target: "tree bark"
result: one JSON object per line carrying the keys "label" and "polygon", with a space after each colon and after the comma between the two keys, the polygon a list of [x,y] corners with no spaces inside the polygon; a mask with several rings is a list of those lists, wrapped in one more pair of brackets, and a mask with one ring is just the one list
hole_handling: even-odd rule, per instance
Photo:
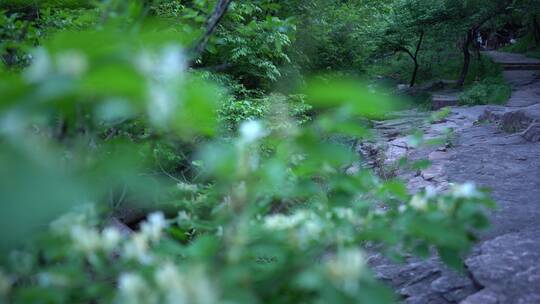
{"label": "tree bark", "polygon": [[418,60],[416,59],[414,59],[414,68],[413,73],[411,79],[410,86],[411,88],[414,87],[416,81],[417,75],[417,74],[419,67]]}
{"label": "tree bark", "polygon": [[197,60],[201,56],[205,49],[211,36],[217,27],[219,23],[227,11],[232,1],[233,0],[219,0],[215,7],[213,12],[208,18],[206,24],[206,29],[204,34],[201,38],[195,45],[192,49],[191,53],[191,57],[193,61]]}
{"label": "tree bark", "polygon": [[469,49],[474,37],[475,30],[471,29],[467,34],[467,36],[462,45],[462,49],[463,55],[464,57],[462,70],[457,84],[460,88],[464,85],[466,77],[468,73],[471,59],[471,55]]}
{"label": "tree bark", "polygon": [[477,32],[482,26],[484,24],[493,18],[505,12],[510,8],[509,5],[513,2],[510,0],[502,1],[498,9],[485,16],[480,20],[468,31],[467,36],[465,40],[462,45],[463,59],[463,65],[460,77],[457,84],[459,88],[464,85],[466,77],[468,73],[471,59],[471,55],[469,51],[470,46],[474,40]]}
{"label": "tree bark", "polygon": [[418,55],[420,51],[425,33],[424,31],[421,31],[420,34],[416,49],[414,55],[413,59],[414,63],[414,68],[413,73],[411,78],[410,87],[414,87],[416,80],[419,67],[418,59]]}
{"label": "tree bark", "polygon": [[538,20],[537,15],[534,15],[532,23],[533,25],[533,33],[535,40],[535,42],[536,46],[540,46],[540,26]]}

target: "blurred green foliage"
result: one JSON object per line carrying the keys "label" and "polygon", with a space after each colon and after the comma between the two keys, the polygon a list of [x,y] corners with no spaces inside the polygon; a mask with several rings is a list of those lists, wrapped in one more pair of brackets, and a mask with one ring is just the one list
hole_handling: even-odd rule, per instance
{"label": "blurred green foliage", "polygon": [[[369,36],[388,25],[386,16],[403,1],[294,1],[287,3],[269,0],[233,1],[202,56],[192,59],[189,49],[200,36],[217,1],[129,1],[111,0],[92,3],[61,1],[38,2],[12,1],[2,3],[0,30],[4,66],[0,73],[0,199],[2,203],[0,239],[0,301],[15,303],[226,303],[392,303],[396,297],[371,276],[362,248],[366,243],[378,244],[383,252],[397,259],[410,254],[426,256],[435,249],[446,263],[460,269],[460,259],[476,241],[476,233],[488,225],[484,209],[494,206],[487,193],[471,184],[455,185],[443,193],[430,188],[412,196],[400,180],[382,180],[369,170],[345,173],[351,164],[362,160],[349,146],[331,140],[340,136],[357,139],[371,136],[366,119],[382,119],[399,107],[391,95],[366,84],[357,74],[365,71],[380,41]],[[302,77],[304,71],[317,72],[318,76]]]}

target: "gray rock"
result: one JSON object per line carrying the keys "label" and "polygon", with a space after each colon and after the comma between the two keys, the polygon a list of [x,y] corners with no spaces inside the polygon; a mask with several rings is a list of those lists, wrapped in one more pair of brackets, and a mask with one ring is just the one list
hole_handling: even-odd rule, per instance
{"label": "gray rock", "polygon": [[527,141],[532,142],[539,142],[540,140],[540,123],[536,122],[538,123],[533,123],[524,131],[522,135]]}
{"label": "gray rock", "polygon": [[[407,122],[409,113],[402,115],[395,121],[382,124],[382,133],[388,134],[397,130],[418,128],[425,131],[427,139],[443,135],[444,128],[453,128],[455,132],[454,144],[443,151],[437,151],[438,146],[416,149],[408,146],[388,151],[393,155],[405,155],[412,160],[430,159],[433,164],[432,168],[418,173],[402,171],[399,176],[407,180],[410,191],[418,191],[428,185],[440,188],[447,187],[449,182],[461,183],[469,181],[492,189],[492,195],[500,207],[489,215],[493,226],[489,231],[481,235],[482,242],[474,248],[465,261],[469,273],[461,274],[448,269],[435,257],[426,260],[410,259],[402,266],[380,258],[372,265],[376,276],[393,287],[406,303],[515,304],[540,303],[540,143],[540,80],[539,72],[511,70],[505,72],[505,77],[515,90],[507,106],[482,106],[453,108],[451,114],[445,121],[435,125],[423,124],[418,125],[418,117],[411,116],[411,121]],[[501,60],[523,60],[522,56],[494,53]],[[397,143],[405,140],[405,136],[389,137],[388,142]],[[500,128],[522,133],[508,134]],[[495,121],[499,125],[491,123],[484,121]]]}
{"label": "gray rock", "polygon": [[489,289],[485,289],[468,297],[463,301],[459,304],[502,304],[507,303],[506,301],[506,297],[502,297],[498,294]]}

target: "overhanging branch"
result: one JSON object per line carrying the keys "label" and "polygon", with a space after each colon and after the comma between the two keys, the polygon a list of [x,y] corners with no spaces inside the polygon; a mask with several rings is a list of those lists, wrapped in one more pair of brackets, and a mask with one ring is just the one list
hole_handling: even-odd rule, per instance
{"label": "overhanging branch", "polygon": [[232,1],[233,0],[219,0],[215,7],[213,12],[208,18],[206,24],[206,29],[204,34],[191,50],[191,57],[193,61],[200,57],[206,48],[209,40],[211,36],[217,27],[219,23],[227,11]]}

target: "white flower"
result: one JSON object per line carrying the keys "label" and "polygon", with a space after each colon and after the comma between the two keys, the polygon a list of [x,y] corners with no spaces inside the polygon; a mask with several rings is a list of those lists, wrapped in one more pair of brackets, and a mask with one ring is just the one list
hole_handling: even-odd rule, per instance
{"label": "white flower", "polygon": [[99,249],[101,245],[101,241],[100,236],[96,229],[85,227],[81,225],[78,225],[71,228],[70,234],[71,238],[74,243],[75,248],[84,252],[88,254],[92,253]]}
{"label": "white flower", "polygon": [[152,299],[151,292],[148,287],[144,279],[139,275],[135,273],[124,273],[119,276],[118,282],[118,287],[124,303],[135,304],[142,303],[140,304],[145,304],[154,301],[149,301]]}
{"label": "white flower", "polygon": [[126,293],[129,294],[136,294],[139,289],[144,288],[146,284],[145,283],[143,278],[138,275],[134,273],[124,273],[122,274],[121,274],[118,280],[118,286],[121,291]]}
{"label": "white flower", "polygon": [[168,81],[180,78],[187,67],[186,59],[179,45],[170,45],[163,48],[160,54],[153,54],[149,52],[144,52],[138,55],[135,63],[139,70],[153,80],[161,80]]}
{"label": "white flower", "polygon": [[431,199],[436,197],[437,196],[437,192],[436,188],[431,185],[428,185],[425,189],[425,195],[426,199]]}
{"label": "white flower", "polygon": [[145,234],[137,233],[132,236],[132,237],[124,246],[124,256],[129,259],[134,259],[138,261],[143,264],[148,264],[152,262],[153,258],[148,251],[149,247],[148,240]]}
{"label": "white flower", "polygon": [[170,263],[166,263],[166,264],[160,267],[155,273],[154,278],[158,286],[162,291],[165,295],[165,303],[175,304],[190,303],[187,292],[185,289],[189,282],[188,280],[185,280],[174,265]]}
{"label": "white flower", "polygon": [[249,120],[251,121],[246,121],[241,124],[240,129],[241,141],[244,143],[252,143],[265,136],[266,136],[266,132],[263,129],[263,128],[262,124],[258,121],[254,120]]}
{"label": "white flower", "polygon": [[185,221],[189,221],[191,220],[191,216],[185,211],[183,210],[179,212],[178,213],[177,220],[181,225],[181,222]]}
{"label": "white flower", "polygon": [[197,192],[198,190],[198,186],[195,184],[190,184],[182,182],[180,182],[177,184],[177,188],[181,191],[186,192]]}
{"label": "white flower", "polygon": [[85,227],[89,225],[96,217],[96,212],[94,204],[85,204],[77,208],[75,211],[63,215],[51,223],[51,229],[56,233],[64,235],[65,234],[71,234],[73,227]]}
{"label": "white flower", "polygon": [[8,294],[11,288],[11,280],[0,268],[0,296]]}
{"label": "white flower", "polygon": [[60,73],[66,75],[74,77],[78,77],[85,73],[88,67],[88,63],[86,57],[83,53],[73,50],[69,50],[71,51],[66,51],[59,54],[56,58],[57,68]]}
{"label": "white flower", "polygon": [[177,45],[170,45],[164,48],[157,67],[158,73],[167,80],[177,78],[175,77],[180,77],[186,68],[186,60],[181,48]]}
{"label": "white flower", "polygon": [[191,297],[191,303],[202,304],[211,304],[218,303],[218,296],[216,293],[216,287],[212,285],[208,277],[204,274],[202,270],[197,270],[194,274],[189,281],[189,289]]}
{"label": "white flower", "polygon": [[157,125],[163,127],[169,122],[174,111],[176,107],[176,104],[174,100],[174,95],[169,89],[162,85],[151,85],[149,89],[149,100],[147,108],[148,113],[152,122]]}
{"label": "white flower", "polygon": [[428,205],[426,204],[428,204],[427,200],[423,197],[419,195],[414,195],[410,202],[410,205],[417,210],[426,210]]}
{"label": "white flower", "polygon": [[351,208],[346,208],[338,207],[333,210],[339,219],[343,219],[353,222],[355,221],[355,217],[354,212]]}
{"label": "white flower", "polygon": [[307,212],[300,211],[288,216],[281,214],[276,214],[265,217],[264,225],[267,229],[274,230],[285,230],[290,229],[297,226],[307,218]]}
{"label": "white flower", "polygon": [[407,205],[403,205],[405,204],[401,205],[398,207],[398,212],[400,213],[404,213],[407,209]]}
{"label": "white flower", "polygon": [[52,65],[50,57],[47,51],[43,48],[38,48],[34,51],[32,63],[29,68],[25,69],[24,74],[25,79],[30,82],[38,82],[44,80],[50,74],[52,69]]}
{"label": "white flower", "polygon": [[472,198],[477,197],[479,193],[478,192],[474,183],[470,182],[460,185],[454,186],[453,191],[454,196],[458,198]]}
{"label": "white flower", "polygon": [[292,227],[291,223],[290,218],[284,215],[280,214],[274,214],[276,215],[272,215],[265,217],[264,224],[263,224],[267,229],[274,230],[278,230],[287,229]]}
{"label": "white flower", "polygon": [[102,231],[101,235],[103,248],[110,251],[111,250],[115,249],[121,240],[121,235],[118,229],[114,227],[107,227]]}
{"label": "white flower", "polygon": [[302,227],[302,232],[304,232],[306,237],[309,239],[317,239],[320,235],[323,230],[323,226],[319,220],[314,219],[306,221]]}
{"label": "white flower", "polygon": [[356,292],[358,287],[358,281],[365,271],[365,261],[364,254],[358,249],[346,249],[338,251],[338,254],[326,262],[326,269],[329,274],[331,279],[339,286],[351,294]]}
{"label": "white flower", "polygon": [[163,229],[167,227],[167,223],[164,216],[163,212],[155,212],[150,214],[145,222],[141,226],[141,232],[148,237],[149,240],[153,241],[157,241],[160,239]]}
{"label": "white flower", "polygon": [[182,288],[183,283],[183,279],[176,267],[170,263],[166,263],[160,267],[156,272],[154,276],[156,282],[159,287],[165,290],[169,289]]}

